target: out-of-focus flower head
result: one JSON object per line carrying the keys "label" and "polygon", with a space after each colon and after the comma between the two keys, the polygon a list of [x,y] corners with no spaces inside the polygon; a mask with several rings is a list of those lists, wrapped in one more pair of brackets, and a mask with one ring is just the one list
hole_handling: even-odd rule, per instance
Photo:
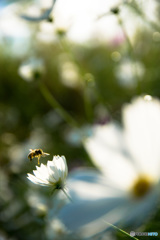
{"label": "out-of-focus flower head", "polygon": [[6,201],[7,201],[11,200],[13,194],[12,193],[9,187],[9,179],[6,173],[1,169],[0,172],[0,200],[1,204]]}
{"label": "out-of-focus flower head", "polygon": [[82,128],[71,129],[73,130],[68,130],[67,134],[66,132],[65,134],[65,138],[68,143],[74,146],[76,146],[80,145],[85,138],[90,136],[92,135],[92,131],[91,126],[87,125],[84,126],[80,127]]}
{"label": "out-of-focus flower head", "polygon": [[50,15],[52,11],[55,4],[56,0],[52,0],[52,2],[50,6],[51,7],[49,7],[42,12],[42,13],[37,16],[33,15],[32,17],[32,15],[22,14],[21,16],[24,20],[37,22],[39,21],[46,20],[50,20]]}
{"label": "out-of-focus flower head", "polygon": [[42,194],[35,192],[35,189],[29,189],[26,194],[26,199],[29,205],[32,209],[35,214],[35,215],[40,216],[45,216],[48,211],[48,202],[46,197]]}
{"label": "out-of-focus flower head", "polygon": [[67,61],[61,62],[64,60],[61,60],[60,71],[59,70],[60,74],[61,78],[60,78],[63,84],[67,86],[67,87],[74,88],[78,87],[83,84],[80,82],[80,78],[78,70],[76,66],[73,62]]}
{"label": "out-of-focus flower head", "polygon": [[[8,6],[6,5],[10,2],[4,1],[0,2],[0,44],[4,45],[3,47],[5,52],[6,52],[10,55],[16,57],[20,57],[25,56],[28,52],[30,48],[31,44],[30,39],[32,34],[32,30],[26,22],[21,20],[17,13],[19,10],[19,6],[18,1],[10,1],[11,4]],[[5,8],[1,7],[1,3],[3,5],[4,3]],[[24,6],[23,2],[25,1],[21,1],[21,4]]]}
{"label": "out-of-focus flower head", "polygon": [[30,59],[23,63],[22,64],[19,68],[18,72],[19,74],[24,80],[28,81],[32,81],[36,79],[40,78],[40,77],[44,72],[45,71],[44,66],[43,59],[34,58],[30,58]]}
{"label": "out-of-focus flower head", "polygon": [[148,95],[147,96],[135,98],[131,104],[127,104],[122,108],[123,129],[113,122],[105,125],[101,125],[93,127],[93,135],[84,141],[84,145],[95,165],[99,168],[100,172],[85,169],[73,172],[68,181],[71,196],[74,202],[65,206],[59,215],[69,230],[77,232],[82,236],[89,237],[106,230],[108,226],[105,222],[106,221],[122,228],[126,226],[130,226],[134,229],[144,223],[149,215],[156,211],[160,197],[160,188],[159,184],[160,176],[160,150],[159,146],[160,140],[160,104],[159,100]]}
{"label": "out-of-focus flower head", "polygon": [[143,78],[145,71],[144,65],[140,62],[134,62],[127,59],[122,60],[115,70],[115,74],[120,85],[127,88],[132,88],[137,86],[137,81],[141,80]]}
{"label": "out-of-focus flower head", "polygon": [[69,232],[63,223],[57,218],[54,218],[50,221],[49,221],[46,227],[47,227],[46,230],[47,237],[48,239],[52,239],[54,238],[58,240],[65,239],[67,239],[64,237],[68,237]]}
{"label": "out-of-focus flower head", "polygon": [[[93,135],[93,129],[92,125],[88,124],[86,124],[78,128],[67,129],[64,133],[64,137],[67,142],[73,146],[78,146],[82,145],[82,144],[85,140]],[[110,117],[108,112],[106,108],[102,105],[97,105],[97,107],[95,109],[95,124],[105,124],[109,122],[110,121]]]}

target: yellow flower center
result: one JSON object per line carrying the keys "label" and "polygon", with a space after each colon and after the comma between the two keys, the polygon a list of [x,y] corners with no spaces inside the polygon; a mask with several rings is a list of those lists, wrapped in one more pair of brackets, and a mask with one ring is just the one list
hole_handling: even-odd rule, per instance
{"label": "yellow flower center", "polygon": [[140,176],[135,182],[133,185],[131,190],[133,195],[135,196],[133,197],[140,198],[141,198],[145,196],[150,191],[153,184],[153,180],[150,177],[146,176]]}

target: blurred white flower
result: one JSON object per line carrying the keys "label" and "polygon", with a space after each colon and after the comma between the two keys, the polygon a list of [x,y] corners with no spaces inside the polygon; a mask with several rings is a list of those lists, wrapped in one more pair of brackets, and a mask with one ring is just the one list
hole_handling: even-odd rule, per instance
{"label": "blurred white flower", "polygon": [[[15,2],[15,4],[12,0],[12,4],[9,5],[2,9],[0,9],[1,10],[0,19],[0,43],[4,45],[4,51],[5,51],[12,56],[21,57],[27,54],[31,45],[30,39],[32,34],[32,31],[28,24],[20,19],[18,15],[17,17],[17,13],[19,10],[19,4]],[[9,4],[6,1],[5,2],[5,4]],[[22,4],[23,6],[24,8],[24,4]],[[1,0],[0,3],[1,5]]]}
{"label": "blurred white flower", "polygon": [[104,221],[117,225],[122,228],[130,225],[134,229],[144,223],[149,216],[156,211],[160,197],[160,186],[159,182],[160,178],[160,149],[159,145],[160,141],[160,101],[148,95],[143,98],[139,97],[133,100],[132,104],[126,104],[122,110],[123,124],[123,130],[117,124],[113,123],[95,126],[93,129],[94,134],[84,142],[84,146],[91,157],[95,165],[100,169],[101,173],[96,171],[88,170],[81,170],[73,172],[68,181],[68,186],[70,190],[70,194],[74,202],[65,206],[60,213],[60,218],[69,230],[77,232],[83,236],[88,237],[107,230],[108,226]]}
{"label": "blurred white flower", "polygon": [[125,87],[136,87],[137,85],[137,78],[141,80],[143,78],[145,71],[144,65],[140,62],[135,62],[131,61],[128,59],[124,59],[117,67],[115,70],[115,74],[118,81],[120,85],[124,86]]}
{"label": "blurred white flower", "polygon": [[60,67],[59,65],[60,70],[59,72],[61,77],[60,79],[64,85],[66,85],[68,87],[73,88],[80,87],[78,86],[82,85],[77,66],[73,62],[69,61],[65,61],[61,60],[61,62]]}
{"label": "blurred white flower", "polygon": [[64,137],[68,143],[74,146],[78,146],[81,145],[83,140],[88,137],[92,135],[92,130],[90,125],[85,125],[80,128],[70,129],[65,132],[64,133]]}
{"label": "blurred white flower", "polygon": [[1,204],[6,201],[10,202],[8,201],[11,200],[13,196],[13,194],[10,188],[9,187],[9,178],[6,173],[7,172],[3,171],[3,167],[1,170],[0,168],[0,200]]}
{"label": "blurred white flower", "polygon": [[[39,9],[35,8],[30,9],[31,12],[31,10],[33,11],[34,9],[34,14],[31,15],[23,14],[21,16],[24,20],[36,22],[49,19],[51,13],[53,9],[54,5],[56,1],[57,0],[53,0],[50,6],[46,8],[43,12],[43,9]],[[35,13],[37,13],[38,16],[36,16],[35,17]],[[42,10],[42,14],[41,12]]]}
{"label": "blurred white flower", "polygon": [[54,216],[55,217],[51,219],[47,222],[46,227],[46,229],[47,239],[52,240],[54,239],[59,240],[63,239],[65,240],[70,239],[72,240],[72,238],[66,238],[69,236],[69,232],[66,228],[64,224],[58,219]]}
{"label": "blurred white flower", "polygon": [[60,189],[64,191],[65,183],[66,178],[68,174],[68,169],[65,157],[63,156],[54,156],[52,161],[48,161],[47,164],[48,165],[41,164],[40,167],[36,166],[36,170],[33,171],[34,175],[28,173],[28,179],[34,183],[37,184],[44,186],[50,186],[54,189],[52,190]]}
{"label": "blurred white flower", "polygon": [[23,63],[22,64],[19,68],[18,72],[21,77],[25,80],[27,81],[31,81],[41,76],[44,72],[44,64],[43,59],[34,58],[30,58],[30,59]]}
{"label": "blurred white flower", "polygon": [[32,209],[35,214],[39,216],[46,215],[46,214],[48,211],[48,200],[43,194],[35,192],[35,189],[29,189],[26,193],[26,199],[29,205]]}
{"label": "blurred white flower", "polygon": [[[69,0],[67,2],[64,0],[59,0],[56,4],[53,12],[56,26],[70,26],[67,35],[70,40],[75,42],[82,43],[89,41],[94,38],[95,39],[101,40],[108,31],[111,32],[110,29],[114,28],[114,30],[116,29],[117,31],[117,25],[116,28],[114,24],[110,20],[109,24],[105,25],[105,27],[100,24],[99,25],[96,21],[97,16],[98,16],[105,11],[110,11],[110,8],[120,3],[122,1],[120,0],[107,0],[109,1],[102,0],[98,1],[98,0],[93,1],[91,0],[83,0],[79,1]],[[107,40],[106,35],[105,37],[106,42]],[[108,38],[109,36],[111,34],[108,34]],[[97,30],[100,29],[99,31]]]}
{"label": "blurred white flower", "polygon": [[[83,0],[79,1],[71,0],[66,1],[64,0],[58,0],[55,5],[53,12],[54,20],[55,25],[63,27],[64,25],[66,30],[66,26],[70,26],[67,32],[67,37],[72,41],[80,43],[94,43],[98,42],[105,43],[114,44],[118,45],[124,42],[125,38],[124,33],[120,25],[116,14],[111,14],[110,10],[117,6],[119,6],[120,11],[119,14],[123,22],[126,32],[129,37],[131,42],[134,42],[135,37],[138,30],[146,28],[146,22],[142,17],[137,14],[135,8],[131,7],[135,1],[111,0],[93,0]],[[158,3],[154,3],[157,1],[143,1],[143,4],[140,4],[138,0],[137,6],[142,10],[142,14],[145,15],[147,20],[151,20],[150,16],[154,16],[155,20],[155,10],[158,9]],[[97,18],[103,14],[106,16],[98,20]]]}

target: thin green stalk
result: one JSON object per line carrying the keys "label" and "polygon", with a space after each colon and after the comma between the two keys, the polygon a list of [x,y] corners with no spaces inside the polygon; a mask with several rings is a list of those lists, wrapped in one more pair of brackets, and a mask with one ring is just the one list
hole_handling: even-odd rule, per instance
{"label": "thin green stalk", "polygon": [[69,125],[73,127],[77,127],[77,123],[72,117],[60,104],[54,97],[43,83],[39,84],[39,87],[41,92],[45,99],[57,112]]}
{"label": "thin green stalk", "polygon": [[159,32],[160,30],[159,24],[157,24],[154,22],[150,20],[147,19],[149,18],[147,18],[142,10],[142,9],[139,4],[138,4],[134,1],[130,2],[132,3],[127,3],[125,4],[129,7],[133,10],[134,10],[134,12],[144,20],[146,24],[148,24],[153,30],[154,28],[154,30]]}
{"label": "thin green stalk", "polygon": [[[122,20],[119,15],[119,6],[122,4],[119,4],[115,9],[111,9],[111,11],[103,14],[104,15],[100,15],[97,19],[98,20],[101,18],[106,16],[110,14],[115,14],[115,16],[117,16],[118,21],[121,28],[126,38],[126,42],[127,41],[130,54],[134,61],[135,63],[136,61],[136,59],[134,49],[127,33]],[[135,66],[134,68],[135,76],[137,83],[137,92],[138,94],[141,93],[140,79],[137,72],[137,67]]]}
{"label": "thin green stalk", "polygon": [[73,202],[73,201],[64,188],[61,189],[68,199],[72,202]]}
{"label": "thin green stalk", "polygon": [[53,188],[51,188],[51,192],[49,193],[53,196],[52,197],[56,195],[57,191],[57,189]]}
{"label": "thin green stalk", "polygon": [[[130,54],[133,59],[133,60],[135,63],[136,64],[136,59],[134,49],[134,47],[133,47],[129,37],[127,33],[122,20],[119,15],[117,15],[118,21],[126,38],[128,45]],[[142,92],[141,91],[140,79],[138,75],[137,68],[137,67],[135,64],[134,69],[134,71],[137,84],[137,92],[138,94]]]}
{"label": "thin green stalk", "polygon": [[105,223],[117,230],[123,234],[127,236],[132,239],[137,240],[138,240],[138,239],[129,235],[128,233],[121,229],[112,224],[105,221],[104,220]]}
{"label": "thin green stalk", "polygon": [[87,89],[88,90],[87,88],[89,87],[85,86],[86,89],[84,89],[83,97],[84,101],[85,112],[88,120],[91,120],[93,115],[92,109],[93,109],[91,105],[91,103],[89,97]]}
{"label": "thin green stalk", "polygon": [[71,61],[75,63],[78,68],[81,78],[83,79],[84,85],[83,97],[84,101],[85,112],[88,119],[88,120],[92,119],[93,114],[92,105],[88,94],[87,93],[87,88],[88,88],[85,77],[86,72],[79,63],[75,57],[71,48],[67,42],[63,39],[60,38],[59,43],[60,45],[63,49],[68,55]]}

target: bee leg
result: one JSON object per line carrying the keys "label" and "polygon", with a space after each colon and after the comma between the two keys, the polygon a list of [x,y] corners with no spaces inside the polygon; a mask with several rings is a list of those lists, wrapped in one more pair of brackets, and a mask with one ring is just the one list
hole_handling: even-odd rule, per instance
{"label": "bee leg", "polygon": [[39,163],[40,157],[38,157],[38,165],[40,165],[40,161]]}

